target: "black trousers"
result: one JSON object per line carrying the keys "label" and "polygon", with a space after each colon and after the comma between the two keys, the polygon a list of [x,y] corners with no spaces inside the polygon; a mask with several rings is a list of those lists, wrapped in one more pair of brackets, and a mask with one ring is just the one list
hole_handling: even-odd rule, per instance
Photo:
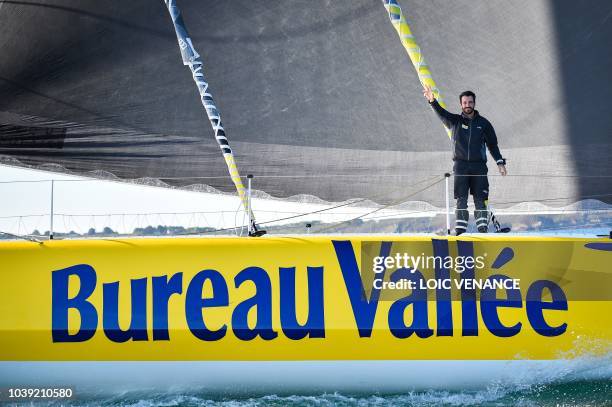
{"label": "black trousers", "polygon": [[488,227],[488,213],[487,208],[489,189],[489,184],[487,176],[488,170],[486,163],[480,162],[458,161],[454,162],[454,196],[457,201],[456,212],[456,224],[455,228],[457,232],[463,232],[467,229],[469,217],[469,213],[467,209],[468,198],[470,194],[473,196],[475,208],[474,215],[477,227],[480,232],[486,232]]}

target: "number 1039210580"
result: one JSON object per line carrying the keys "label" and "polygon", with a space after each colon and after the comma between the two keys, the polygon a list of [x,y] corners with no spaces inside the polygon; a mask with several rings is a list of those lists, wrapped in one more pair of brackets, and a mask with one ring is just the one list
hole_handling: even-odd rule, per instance
{"label": "number 1039210580", "polygon": [[0,390],[0,400],[31,399],[69,399],[74,397],[74,392],[72,388],[36,387],[8,387]]}

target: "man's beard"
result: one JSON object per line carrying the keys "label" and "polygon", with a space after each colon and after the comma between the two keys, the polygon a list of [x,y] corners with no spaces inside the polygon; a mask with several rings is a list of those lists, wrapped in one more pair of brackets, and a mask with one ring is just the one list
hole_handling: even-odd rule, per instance
{"label": "man's beard", "polygon": [[468,115],[472,114],[473,112],[473,108],[469,107],[465,107],[467,108],[463,108],[463,112]]}

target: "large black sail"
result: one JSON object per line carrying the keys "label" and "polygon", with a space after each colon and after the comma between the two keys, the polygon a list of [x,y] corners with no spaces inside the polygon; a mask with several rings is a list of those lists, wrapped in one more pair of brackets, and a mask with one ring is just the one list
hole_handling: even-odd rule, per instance
{"label": "large black sail", "polygon": [[[256,175],[256,188],[278,197],[307,193],[332,202],[361,197],[387,204],[410,194],[414,183],[451,170],[451,146],[442,127],[423,99],[419,81],[380,1],[228,1],[183,0],[178,4],[206,65],[208,80],[214,87],[217,106],[224,114],[224,127],[232,137],[232,148],[242,172]],[[175,33],[162,1],[97,2],[77,0],[8,1],[0,1],[0,154],[28,165],[57,164],[77,172],[104,170],[123,178],[153,177],[177,185],[205,183],[227,191],[234,189],[188,72],[180,65]],[[402,7],[451,110],[459,111],[455,95],[469,88],[477,93],[477,109],[494,124],[511,176],[492,178],[492,202],[542,201],[555,205],[591,198],[612,203],[611,179],[603,176],[612,174],[611,56],[608,43],[612,35],[612,2],[591,0],[585,8],[571,1],[515,1],[496,4],[486,1],[402,1]],[[410,198],[442,205],[444,196],[441,184]],[[191,177],[213,177],[202,181]]]}

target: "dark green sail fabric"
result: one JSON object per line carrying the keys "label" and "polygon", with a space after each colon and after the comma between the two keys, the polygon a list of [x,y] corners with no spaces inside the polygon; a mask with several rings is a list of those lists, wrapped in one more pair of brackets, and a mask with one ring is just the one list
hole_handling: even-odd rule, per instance
{"label": "dark green sail fabric", "polygon": [[[420,83],[380,1],[360,0],[342,2],[327,0],[251,1],[180,0],[179,4],[194,43],[200,54],[241,174],[255,174],[255,188],[281,198],[305,193],[329,201],[364,198],[387,204],[410,194],[415,183],[451,170],[451,145],[440,123],[423,98]],[[57,164],[80,173],[101,169],[122,178],[159,177],[173,185],[204,183],[228,192],[234,189],[188,71],[183,67],[172,23],[163,1],[0,0],[0,156],[28,165]],[[537,200],[557,206],[590,198],[612,203],[612,182],[601,175],[612,175],[612,85],[609,79],[612,63],[609,42],[612,37],[612,2],[593,0],[586,5],[573,1],[399,1],[450,109],[459,112],[457,95],[468,88],[477,94],[476,108],[493,123],[510,173],[524,177],[491,178],[491,200],[501,204]],[[443,182],[410,198],[443,206]],[[495,165],[489,160],[490,174],[496,174]],[[221,177],[203,180],[188,177]]]}

